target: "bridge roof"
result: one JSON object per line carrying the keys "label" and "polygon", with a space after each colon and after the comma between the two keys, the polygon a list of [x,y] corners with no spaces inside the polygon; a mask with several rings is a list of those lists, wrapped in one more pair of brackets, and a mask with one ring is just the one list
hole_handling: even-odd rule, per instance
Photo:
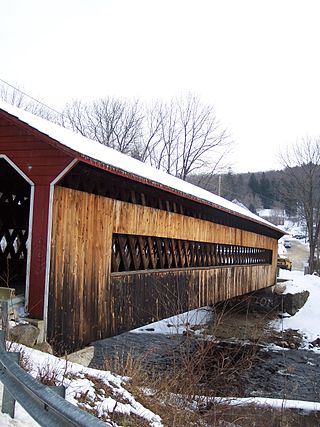
{"label": "bridge roof", "polygon": [[284,231],[262,218],[254,214],[250,211],[204,189],[182,180],[148,165],[131,157],[72,131],[0,100],[0,115],[2,110],[25,124],[33,130],[39,133],[50,138],[46,141],[55,145],[55,146],[72,154],[75,158],[92,164],[96,167],[110,171],[147,184],[195,201],[252,221],[273,230],[280,236],[286,234]]}

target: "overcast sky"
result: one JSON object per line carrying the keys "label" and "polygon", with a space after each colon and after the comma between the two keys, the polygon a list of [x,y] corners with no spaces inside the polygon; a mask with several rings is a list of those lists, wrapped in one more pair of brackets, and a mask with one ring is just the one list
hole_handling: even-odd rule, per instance
{"label": "overcast sky", "polygon": [[308,135],[312,137],[320,137],[320,57],[319,53],[320,33],[320,2],[315,0],[116,0],[2,0],[0,19],[0,78],[22,88],[28,93],[58,110],[74,97],[87,100],[110,95],[148,100],[173,97],[191,91],[199,95],[205,103],[213,104],[221,126],[227,127],[236,145],[231,160],[234,172],[265,170],[280,168],[277,157],[280,148],[295,142]]}

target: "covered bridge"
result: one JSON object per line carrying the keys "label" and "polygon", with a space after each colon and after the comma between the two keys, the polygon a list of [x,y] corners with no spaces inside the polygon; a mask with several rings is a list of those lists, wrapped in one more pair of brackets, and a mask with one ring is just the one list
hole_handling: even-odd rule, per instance
{"label": "covered bridge", "polygon": [[273,225],[244,209],[213,194],[150,167],[140,162],[6,103],[0,102],[0,285],[15,287],[17,294],[24,293],[26,309],[30,317],[44,320],[46,336],[56,349],[75,350],[89,343],[171,315],[273,285],[276,279],[277,241],[284,233]]}

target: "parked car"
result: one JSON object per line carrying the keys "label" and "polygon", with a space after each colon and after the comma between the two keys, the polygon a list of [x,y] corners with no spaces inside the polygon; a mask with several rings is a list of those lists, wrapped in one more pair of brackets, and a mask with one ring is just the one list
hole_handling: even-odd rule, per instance
{"label": "parked car", "polygon": [[282,268],[280,269],[292,270],[292,262],[289,258],[283,257],[278,255],[277,262],[277,267]]}
{"label": "parked car", "polygon": [[295,238],[300,240],[305,239],[306,239],[306,235],[301,234],[297,234],[293,236]]}
{"label": "parked car", "polygon": [[291,242],[289,240],[285,240],[284,243],[284,247],[287,248],[291,248]]}

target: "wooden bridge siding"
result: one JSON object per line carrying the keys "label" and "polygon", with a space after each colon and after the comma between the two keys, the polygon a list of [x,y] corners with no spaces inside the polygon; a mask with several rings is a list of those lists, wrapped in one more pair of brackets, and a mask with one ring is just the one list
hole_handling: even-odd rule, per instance
{"label": "wooden bridge siding", "polygon": [[157,209],[140,206],[119,201],[115,201],[112,207],[113,223],[113,232],[123,234],[130,234],[167,237],[175,238],[179,239],[239,245],[256,247],[273,248],[272,239],[267,237],[250,232],[217,224],[211,222]]}
{"label": "wooden bridge siding", "polygon": [[[72,349],[83,346],[91,341],[121,332],[127,328],[176,313],[164,310],[163,301],[167,301],[168,308],[177,309],[177,299],[182,310],[213,302],[273,284],[275,280],[275,266],[225,267],[213,269],[197,269],[135,273],[110,274],[112,233],[118,233],[156,236],[266,248],[276,252],[277,241],[267,237],[201,220],[142,206],[135,205],[78,191],[56,187],[54,197],[48,327],[49,338],[66,341]],[[226,286],[228,278],[233,278],[233,286]],[[173,296],[170,300],[163,299],[164,294]]]}
{"label": "wooden bridge siding", "polygon": [[142,273],[120,273],[112,274],[111,279],[114,301],[112,311],[118,314],[118,320],[116,328],[112,327],[108,328],[107,335],[113,335],[175,314],[182,313],[188,310],[214,303],[245,293],[251,292],[263,287],[269,286],[274,280],[271,266],[264,265],[262,266],[238,266],[204,269],[190,269],[171,271],[157,271]]}
{"label": "wooden bridge siding", "polygon": [[50,276],[49,309],[49,321],[48,326],[50,338],[59,342],[76,343],[79,347],[101,337],[101,331],[97,329],[101,322],[112,323],[110,309],[107,311],[106,298],[110,296],[109,286],[110,266],[111,247],[112,231],[108,219],[105,215],[105,198],[98,197],[70,190],[65,190],[58,187],[55,192],[53,215],[52,246]]}

